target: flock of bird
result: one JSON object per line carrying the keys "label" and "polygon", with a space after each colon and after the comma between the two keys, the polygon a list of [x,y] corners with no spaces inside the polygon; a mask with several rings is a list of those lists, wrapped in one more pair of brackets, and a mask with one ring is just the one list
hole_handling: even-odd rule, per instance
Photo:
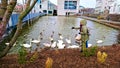
{"label": "flock of bird", "polygon": [[[59,49],[70,48],[82,48],[80,46],[76,45],[72,45],[71,40],[70,38],[63,39],[65,38],[61,35],[63,34],[58,33],[59,37],[59,40],[55,41],[53,38],[54,31],[53,31],[51,36],[49,37],[50,43],[43,43],[44,47],[48,47],[52,48],[56,49],[55,48]],[[40,43],[42,39],[43,38],[38,37],[38,39],[31,39],[29,40],[29,44],[27,43],[22,44],[22,46],[26,47],[24,48],[28,48],[32,47],[32,43],[36,44],[40,44]],[[81,40],[81,36],[80,35],[76,35],[75,38],[76,41],[80,41]],[[103,40],[97,40],[96,44],[97,42],[97,44],[102,43],[103,43]],[[93,44],[88,44],[88,47],[91,47],[92,45]],[[41,31],[40,36],[42,36],[43,35]],[[9,45],[9,43],[4,43],[7,45]],[[16,45],[15,43],[14,46]],[[64,42],[64,40],[65,40],[65,41]]]}

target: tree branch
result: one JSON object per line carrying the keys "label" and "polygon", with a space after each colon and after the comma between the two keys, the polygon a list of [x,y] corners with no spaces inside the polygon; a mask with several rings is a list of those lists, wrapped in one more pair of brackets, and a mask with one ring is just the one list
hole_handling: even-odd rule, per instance
{"label": "tree branch", "polygon": [[0,29],[0,39],[1,39],[6,29],[6,27],[9,21],[11,15],[13,11],[16,4],[17,0],[11,0],[8,6],[7,7],[6,11],[5,12],[2,20],[0,26],[2,29]]}
{"label": "tree branch", "polygon": [[1,54],[0,57],[1,58],[5,56],[11,48],[19,36],[20,33],[22,28],[21,29],[22,25],[22,21],[25,16],[30,12],[38,0],[34,0],[31,6],[29,7],[28,5],[27,7],[20,15],[18,20],[17,29],[11,41],[10,42],[9,46],[7,46]]}

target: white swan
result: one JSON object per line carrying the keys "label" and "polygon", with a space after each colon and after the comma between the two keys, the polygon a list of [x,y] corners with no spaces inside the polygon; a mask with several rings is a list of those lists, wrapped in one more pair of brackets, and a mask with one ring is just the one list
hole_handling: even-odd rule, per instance
{"label": "white swan", "polygon": [[40,43],[40,38],[38,36],[38,40],[32,39],[32,41],[31,42],[36,44]]}
{"label": "white swan", "polygon": [[68,44],[71,44],[71,40],[69,39],[65,39]]}
{"label": "white swan", "polygon": [[51,45],[52,48],[55,48],[57,43],[58,42],[53,42]]}
{"label": "white swan", "polygon": [[63,36],[60,35],[60,37],[59,35],[60,39],[63,39]]}
{"label": "white swan", "polygon": [[58,40],[58,41],[57,45],[58,49],[64,49],[65,47],[65,43],[64,45],[63,40]]}
{"label": "white swan", "polygon": [[65,48],[65,44],[64,43],[60,44],[62,43],[57,43],[58,50],[59,49],[64,49]]}
{"label": "white swan", "polygon": [[27,48],[29,48],[33,45],[31,45],[31,40],[30,38],[30,43],[28,44],[26,43],[21,45]]}
{"label": "white swan", "polygon": [[[4,43],[8,46],[9,46],[10,43]],[[15,46],[16,46],[16,42],[12,45]]]}
{"label": "white swan", "polygon": [[97,40],[97,44],[103,43],[103,40]]}
{"label": "white swan", "polygon": [[60,39],[64,39],[63,38],[62,34],[58,33]]}
{"label": "white swan", "polygon": [[89,47],[91,47],[93,45],[89,43],[88,46]]}
{"label": "white swan", "polygon": [[75,39],[75,40],[80,41],[81,37],[81,35],[80,34],[76,34]]}
{"label": "white swan", "polygon": [[53,42],[54,40],[52,34],[51,37],[49,37],[50,42]]}
{"label": "white swan", "polygon": [[66,48],[80,48],[80,47],[76,45],[71,45],[73,46],[69,46]]}
{"label": "white swan", "polygon": [[51,44],[47,43],[43,43],[44,46],[47,47],[51,47]]}

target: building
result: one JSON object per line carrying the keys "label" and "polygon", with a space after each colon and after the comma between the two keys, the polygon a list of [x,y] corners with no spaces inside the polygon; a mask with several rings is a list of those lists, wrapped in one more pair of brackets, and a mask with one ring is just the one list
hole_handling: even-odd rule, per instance
{"label": "building", "polygon": [[70,15],[74,15],[78,13],[79,11],[79,6],[80,0],[57,0],[58,4],[57,11],[58,11],[58,15],[66,15],[68,12]]}
{"label": "building", "polygon": [[52,15],[55,9],[56,10],[57,10],[57,6],[48,0],[42,0],[41,5],[40,9],[41,7],[41,12],[48,14],[51,14]]}
{"label": "building", "polygon": [[81,14],[83,15],[86,14],[84,15],[88,14],[92,14],[96,11],[95,10],[94,8],[81,8],[83,9],[79,9],[81,10]]}
{"label": "building", "polygon": [[95,13],[99,14],[105,12],[103,11],[109,10],[109,13],[112,14],[120,14],[120,0],[96,0],[96,4]]}
{"label": "building", "polygon": [[[19,12],[20,8],[22,10],[23,9],[24,10],[25,9],[27,0],[17,0],[16,10],[17,8]],[[30,13],[34,13],[39,12],[41,11],[40,7],[41,3],[41,0],[38,0],[34,7],[33,8]],[[33,1],[34,0],[32,0],[32,1]],[[21,5],[22,5],[22,6],[21,7]]]}
{"label": "building", "polygon": [[108,0],[96,0],[96,2],[95,13],[99,14],[103,13],[105,9],[106,9],[108,4]]}
{"label": "building", "polygon": [[110,6],[110,14],[120,14],[120,0],[115,0]]}

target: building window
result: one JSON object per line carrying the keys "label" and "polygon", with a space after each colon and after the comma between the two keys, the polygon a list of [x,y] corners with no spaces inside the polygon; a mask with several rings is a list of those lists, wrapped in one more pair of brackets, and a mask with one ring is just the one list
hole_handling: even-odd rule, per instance
{"label": "building window", "polygon": [[48,14],[52,14],[52,11],[48,11]]}
{"label": "building window", "polygon": [[120,5],[118,5],[118,12],[120,12]]}
{"label": "building window", "polygon": [[77,7],[77,1],[65,1],[64,4],[64,9],[76,9]]}
{"label": "building window", "polygon": [[43,10],[43,13],[47,13],[47,10]]}
{"label": "building window", "polygon": [[40,10],[42,7],[42,5],[40,5]]}

